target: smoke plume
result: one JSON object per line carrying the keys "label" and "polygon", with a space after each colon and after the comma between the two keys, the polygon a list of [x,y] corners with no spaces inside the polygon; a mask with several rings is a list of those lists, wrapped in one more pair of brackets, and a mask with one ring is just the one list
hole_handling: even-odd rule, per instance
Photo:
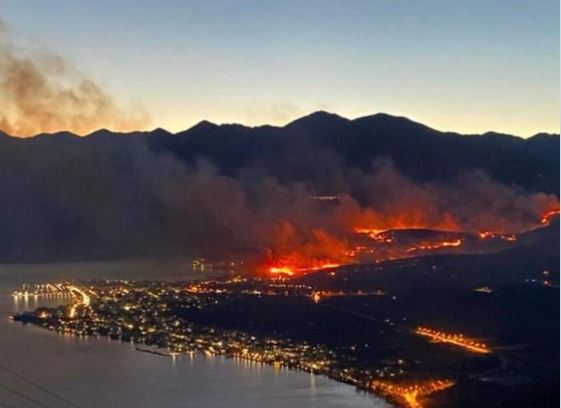
{"label": "smoke plume", "polygon": [[[390,159],[377,158],[368,166],[353,166],[368,140],[358,143],[354,155],[345,156],[335,147],[339,141],[353,142],[354,136],[322,139],[299,133],[306,126],[301,124],[285,130],[294,137],[288,141],[276,131],[251,140],[236,136],[241,127],[229,128],[235,133],[214,138],[167,134],[153,145],[145,137],[89,137],[81,139],[51,136],[15,141],[0,137],[0,261],[72,260],[145,257],[202,256],[214,259],[243,259],[262,265],[289,265],[295,268],[313,268],[352,261],[357,248],[357,231],[420,228],[468,232],[516,233],[539,227],[544,214],[560,209],[556,195],[530,192],[516,185],[501,183],[481,170],[470,168],[443,180],[416,181],[403,174]],[[121,109],[105,91],[71,67],[64,59],[54,54],[15,45],[6,27],[0,24],[0,130],[20,136],[63,130],[84,134],[103,127],[121,131],[136,130],[147,125],[146,113]],[[383,128],[415,132],[412,124],[399,118],[397,125],[382,117]],[[236,153],[259,152],[252,160],[239,159],[240,169],[232,165]],[[203,152],[217,141],[219,157],[214,163]],[[399,147],[411,155],[416,154],[408,137]],[[320,133],[331,131],[333,118],[324,126],[325,114],[320,119]],[[348,121],[338,117],[335,128],[340,129]],[[268,138],[274,142],[268,148],[263,141]],[[207,123],[204,133],[216,128]],[[421,127],[421,136],[426,137],[427,128]],[[367,261],[378,260],[374,252]],[[324,140],[338,141],[331,147]],[[173,139],[175,148],[166,145]]]}
{"label": "smoke plume", "polygon": [[141,109],[125,109],[117,105],[113,98],[90,79],[86,78],[61,57],[48,51],[20,45],[13,41],[7,26],[0,21],[0,105],[2,109],[0,113],[0,130],[15,136],[28,136],[45,132],[69,131],[79,134],[86,134],[103,127],[118,131],[129,131],[145,128],[149,122],[148,115]]}
{"label": "smoke plume", "polygon": [[[262,170],[261,177],[223,175],[208,159],[189,164],[168,153],[157,153],[139,138],[99,138],[91,137],[58,147],[43,143],[27,145],[27,141],[8,144],[0,151],[0,189],[4,198],[0,202],[0,258],[4,260],[39,259],[93,259],[182,256],[202,256],[214,259],[235,259],[270,265],[286,263],[304,268],[351,261],[348,253],[354,249],[358,229],[426,228],[475,232],[483,231],[518,232],[539,227],[542,214],[559,208],[557,196],[540,193],[530,193],[520,188],[499,183],[480,171],[473,171],[447,182],[415,182],[406,177],[387,159],[374,162],[371,172],[360,173],[339,167],[335,200],[319,200],[314,185],[302,182],[282,182]],[[239,173],[246,175],[255,172],[248,169]]]}

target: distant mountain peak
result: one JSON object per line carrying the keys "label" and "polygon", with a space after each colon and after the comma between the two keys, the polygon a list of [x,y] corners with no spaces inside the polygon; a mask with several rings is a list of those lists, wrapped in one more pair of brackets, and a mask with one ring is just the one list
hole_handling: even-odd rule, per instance
{"label": "distant mountain peak", "polygon": [[190,131],[197,130],[206,130],[215,128],[219,126],[219,125],[216,124],[207,120],[202,120],[188,130]]}
{"label": "distant mountain peak", "polygon": [[403,126],[428,129],[434,130],[429,127],[421,123],[412,120],[404,116],[398,116],[385,113],[378,113],[369,115],[357,118],[352,121],[359,124],[361,122],[366,123],[375,123],[379,125],[395,125],[397,124]]}
{"label": "distant mountain peak", "polygon": [[55,139],[53,138],[60,139],[70,139],[79,138],[79,136],[71,132],[67,131],[58,131],[60,132],[48,133],[42,133],[35,136],[33,137],[36,138],[48,138]]}
{"label": "distant mountain peak", "polygon": [[154,128],[151,132],[160,133],[168,133],[170,132],[166,129],[161,127],[156,127],[158,128]]}
{"label": "distant mountain peak", "polygon": [[346,118],[340,116],[336,114],[320,110],[321,111],[316,111],[310,114],[297,119],[287,124],[285,127],[289,127],[300,126],[305,127],[312,126],[338,124],[344,124],[350,122],[350,120]]}
{"label": "distant mountain peak", "polygon": [[113,132],[108,129],[104,128],[101,128],[97,130],[86,135],[85,137],[94,137],[107,136],[112,134],[116,134],[119,132]]}
{"label": "distant mountain peak", "polygon": [[541,132],[534,135],[527,139],[527,140],[534,139],[555,139],[560,137],[560,135],[556,133],[553,133]]}

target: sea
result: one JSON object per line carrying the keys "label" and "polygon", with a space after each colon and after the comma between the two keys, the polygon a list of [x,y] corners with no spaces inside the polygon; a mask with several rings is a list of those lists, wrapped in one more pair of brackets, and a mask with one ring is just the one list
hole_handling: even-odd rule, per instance
{"label": "sea", "polygon": [[[0,408],[67,408],[71,407],[92,408],[298,408],[379,408],[391,407],[385,401],[346,385],[321,376],[220,357],[182,355],[174,358],[139,352],[131,344],[100,338],[83,338],[59,334],[40,328],[11,321],[7,318],[12,314],[42,306],[54,306],[68,300],[39,298],[15,299],[10,294],[26,283],[60,282],[65,280],[110,279],[144,279],[183,280],[208,278],[209,272],[193,271],[189,262],[182,260],[163,262],[137,260],[122,262],[89,262],[54,264],[0,264]],[[55,396],[62,396],[75,405],[71,405]]]}

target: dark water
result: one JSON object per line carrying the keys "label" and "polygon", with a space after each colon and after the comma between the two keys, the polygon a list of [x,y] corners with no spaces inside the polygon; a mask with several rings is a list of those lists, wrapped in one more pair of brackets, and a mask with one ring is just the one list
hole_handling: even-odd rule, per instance
{"label": "dark water", "polygon": [[[35,327],[23,325],[6,320],[6,316],[17,311],[34,308],[47,302],[41,300],[15,301],[9,294],[25,282],[61,281],[65,279],[99,277],[128,279],[133,278],[187,279],[197,277],[192,271],[185,270],[182,263],[159,264],[140,262],[127,263],[88,263],[57,265],[13,266],[7,264],[0,267],[0,362],[49,389],[65,396],[84,408],[119,408],[240,407],[292,408],[305,407],[315,408],[332,407],[389,407],[385,402],[356,391],[352,387],[332,381],[320,376],[275,369],[254,363],[231,360],[219,357],[181,356],[175,359],[138,352],[130,345],[103,339],[66,337]],[[35,399],[52,408],[68,406],[0,370],[0,384]],[[25,400],[0,387],[0,407],[31,408],[41,406]]]}

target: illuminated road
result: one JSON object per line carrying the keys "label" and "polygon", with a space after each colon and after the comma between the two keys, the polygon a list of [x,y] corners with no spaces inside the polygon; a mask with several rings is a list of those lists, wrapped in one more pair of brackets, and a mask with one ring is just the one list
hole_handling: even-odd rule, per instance
{"label": "illuminated road", "polygon": [[462,334],[449,334],[431,329],[422,327],[418,327],[415,332],[416,334],[427,337],[431,339],[436,342],[449,343],[460,347],[472,352],[479,353],[485,353],[483,354],[491,353],[491,350],[484,344],[463,336]]}
{"label": "illuminated road", "polygon": [[90,296],[83,290],[73,285],[68,285],[67,288],[68,290],[78,302],[75,301],[69,308],[68,317],[74,318],[76,314],[76,310],[78,306],[88,307],[91,302]]}
{"label": "illuminated road", "polygon": [[406,385],[400,385],[390,382],[376,380],[371,383],[371,388],[383,394],[406,403],[409,408],[422,408],[423,406],[419,400],[424,397],[428,397],[432,394],[454,386],[454,382],[450,380],[436,380]]}

